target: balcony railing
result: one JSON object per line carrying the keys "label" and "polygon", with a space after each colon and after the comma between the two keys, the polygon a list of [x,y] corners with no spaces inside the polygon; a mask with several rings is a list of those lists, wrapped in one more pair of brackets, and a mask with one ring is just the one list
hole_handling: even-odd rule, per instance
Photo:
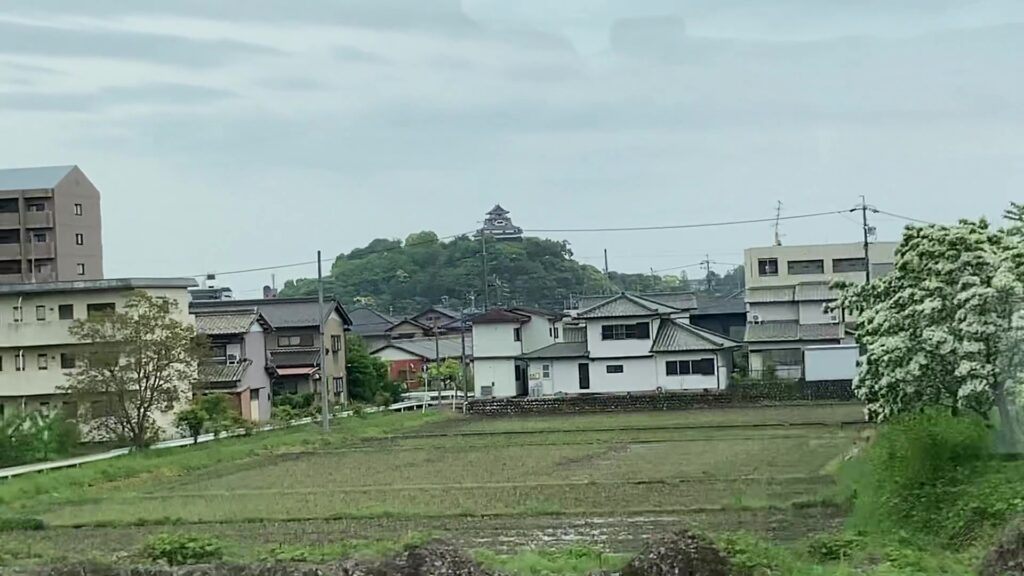
{"label": "balcony railing", "polygon": [[4,212],[0,214],[0,229],[20,228],[20,215],[16,212]]}
{"label": "balcony railing", "polygon": [[19,260],[21,257],[21,245],[17,243],[11,243],[9,244],[0,244],[0,260]]}
{"label": "balcony railing", "polygon": [[52,211],[42,211],[40,212],[25,212],[24,225],[27,228],[53,228],[53,215]]}
{"label": "balcony railing", "polygon": [[25,258],[30,259],[47,259],[55,257],[55,245],[51,242],[43,242],[39,243],[32,243],[28,247],[26,245]]}

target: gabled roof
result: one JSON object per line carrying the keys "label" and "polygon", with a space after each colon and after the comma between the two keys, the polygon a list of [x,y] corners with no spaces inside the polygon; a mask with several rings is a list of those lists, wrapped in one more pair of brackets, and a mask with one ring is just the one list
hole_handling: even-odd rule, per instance
{"label": "gabled roof", "polygon": [[212,310],[196,311],[196,328],[199,333],[211,336],[241,334],[248,332],[255,321],[259,318],[259,313],[253,308],[248,310],[226,311]]}
{"label": "gabled roof", "polygon": [[[690,310],[698,307],[697,298],[695,294],[691,292],[673,291],[664,291],[662,292],[626,292],[632,295],[658,304],[679,310]],[[615,294],[599,295],[581,296],[578,301],[578,306],[580,310],[585,310],[604,302],[617,295]]]}
{"label": "gabled roof", "polygon": [[842,323],[830,324],[801,324],[797,321],[772,321],[755,324],[748,324],[744,340],[748,342],[802,341],[841,340],[846,336],[846,328]]}
{"label": "gabled roof", "polygon": [[[271,326],[276,329],[318,326],[320,313],[317,297],[300,297],[298,298],[281,298],[191,302],[191,308],[192,312],[209,309],[234,310],[246,309],[256,307]],[[334,300],[324,300],[325,318],[333,311],[337,312],[345,324],[350,326],[352,322],[350,317],[341,304]]]}
{"label": "gabled roof", "polygon": [[663,352],[707,351],[738,347],[740,343],[709,331],[689,324],[680,320],[662,320],[650,351],[654,353]]}
{"label": "gabled roof", "polygon": [[502,216],[508,214],[509,212],[503,208],[500,204],[496,204],[491,210],[486,213],[489,215],[495,215]]}
{"label": "gabled roof", "polygon": [[457,311],[439,306],[432,306],[430,307],[411,317],[411,318],[415,320],[432,311],[451,319],[458,319],[461,315],[461,313]]}
{"label": "gabled roof", "polygon": [[6,169],[0,169],[0,191],[17,190],[51,189],[57,186],[76,166],[72,165],[56,166]]}
{"label": "gabled roof", "polygon": [[746,302],[751,303],[793,302],[795,298],[795,290],[793,286],[787,286],[783,287],[759,288],[746,288]]}
{"label": "gabled roof", "polygon": [[697,301],[698,305],[697,309],[692,311],[691,315],[695,316],[729,314],[746,314],[746,309],[745,294],[743,289],[732,294],[726,295],[714,295],[701,293],[697,295]]}
{"label": "gabled roof", "polygon": [[551,311],[538,308],[517,306],[512,308],[511,310],[518,313],[547,317],[548,318],[557,320],[563,318],[565,315],[561,313]]}
{"label": "gabled roof", "polygon": [[384,334],[387,329],[395,323],[395,319],[365,306],[354,308],[348,311],[352,322],[352,331],[361,335],[365,335]]}
{"label": "gabled roof", "polygon": [[[416,338],[397,340],[382,345],[369,352],[374,355],[387,348],[394,348],[419,357],[425,360],[434,360],[436,354],[440,354],[439,359],[462,357],[462,340],[461,336],[439,337],[436,342],[434,338]],[[472,336],[467,333],[465,341],[467,357],[472,357],[473,345]]]}
{"label": "gabled roof", "polygon": [[586,342],[558,342],[522,355],[520,357],[526,359],[547,359],[566,358],[587,357],[589,353]]}
{"label": "gabled roof", "polygon": [[252,361],[248,359],[244,359],[236,364],[229,364],[223,365],[208,363],[200,364],[198,378],[201,383],[209,383],[213,384],[220,383],[237,382],[241,381],[249,367],[252,365]]}
{"label": "gabled roof", "polygon": [[530,316],[504,309],[496,308],[476,316],[473,320],[473,324],[504,323],[515,323],[520,324],[530,320]]}
{"label": "gabled roof", "polygon": [[576,317],[587,319],[594,318],[624,317],[637,316],[654,316],[679,312],[679,309],[672,307],[624,292],[579,312]]}
{"label": "gabled roof", "polygon": [[385,330],[386,334],[390,332],[394,329],[404,324],[408,324],[425,331],[431,331],[433,328],[411,319],[404,319],[396,322]]}

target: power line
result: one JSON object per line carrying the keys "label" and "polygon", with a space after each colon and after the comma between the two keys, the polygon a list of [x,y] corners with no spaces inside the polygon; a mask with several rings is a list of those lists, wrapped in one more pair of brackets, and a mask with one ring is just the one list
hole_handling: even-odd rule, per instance
{"label": "power line", "polygon": [[937,223],[919,219],[906,216],[874,208],[872,211],[876,213],[887,215],[896,218],[915,223],[923,224],[928,225],[937,225]]}
{"label": "power line", "polygon": [[549,229],[525,229],[526,232],[545,233],[573,233],[596,232],[621,232],[687,229],[765,223],[771,223],[780,220],[793,220],[827,216],[846,212],[846,210],[832,211],[765,218],[686,224],[651,226],[623,227],[591,228]]}

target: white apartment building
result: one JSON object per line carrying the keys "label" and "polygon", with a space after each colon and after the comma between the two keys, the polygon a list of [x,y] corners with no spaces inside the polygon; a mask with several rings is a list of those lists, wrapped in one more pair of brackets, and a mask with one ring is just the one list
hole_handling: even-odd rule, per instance
{"label": "white apartment building", "polygon": [[[746,282],[747,328],[744,340],[749,349],[749,370],[756,376],[772,365],[779,376],[789,378],[804,377],[804,356],[806,348],[853,344],[854,339],[851,331],[855,318],[841,310],[833,311],[826,307],[837,298],[830,286],[837,279],[861,284],[869,274],[862,243],[794,246],[776,246],[746,249],[744,259]],[[871,278],[881,277],[892,270],[897,242],[877,242],[869,245],[870,273]],[[851,373],[854,367],[848,367],[843,373]]]}
{"label": "white apartment building", "polygon": [[693,295],[670,302],[624,293],[603,299],[581,310],[571,318],[518,309],[492,311],[473,320],[474,374],[477,397],[531,396],[565,394],[724,390],[728,386],[732,365],[732,353],[739,343],[704,329],[689,324],[689,313],[696,305]]}
{"label": "white apartment building", "polygon": [[[178,320],[194,325],[194,318],[189,313],[187,289],[198,284],[191,278],[130,278],[123,279],[69,281],[29,284],[0,284],[0,417],[19,411],[43,411],[64,410],[70,414],[77,414],[79,410],[59,388],[67,383],[67,375],[76,368],[76,351],[82,346],[67,332],[73,321],[119,309],[137,289],[156,297],[168,298],[178,303]],[[156,419],[161,427],[171,430],[171,414],[165,414]],[[190,383],[181,383],[186,390]]]}

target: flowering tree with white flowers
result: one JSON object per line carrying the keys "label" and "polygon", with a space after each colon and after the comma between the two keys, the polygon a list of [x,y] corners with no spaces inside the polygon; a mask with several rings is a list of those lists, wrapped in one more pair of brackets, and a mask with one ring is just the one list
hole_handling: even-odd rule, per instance
{"label": "flowering tree with white flowers", "polygon": [[934,406],[947,407],[954,415],[970,411],[986,417],[997,407],[1002,428],[1014,437],[1015,410],[1024,377],[1024,207],[1014,205],[1006,214],[1012,225],[1003,229],[992,228],[986,220],[962,221],[956,225],[908,226],[896,254],[894,272],[864,285],[841,284],[837,306],[858,314],[857,338],[867,351],[861,360],[855,391],[867,403],[868,414],[880,420]]}

